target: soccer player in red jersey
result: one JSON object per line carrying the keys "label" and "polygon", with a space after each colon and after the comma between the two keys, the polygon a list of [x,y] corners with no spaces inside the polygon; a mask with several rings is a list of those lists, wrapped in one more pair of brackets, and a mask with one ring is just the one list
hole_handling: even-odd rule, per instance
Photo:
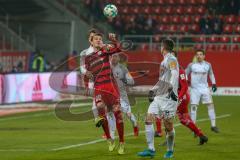
{"label": "soccer player in red jersey", "polygon": [[118,150],[118,154],[124,154],[124,127],[123,118],[120,105],[120,97],[118,88],[112,72],[110,63],[109,59],[112,54],[117,53],[121,51],[117,46],[116,35],[114,34],[109,34],[109,39],[114,43],[105,45],[102,40],[103,36],[99,33],[96,33],[92,38],[92,44],[94,51],[94,53],[90,55],[85,57],[85,61],[86,69],[91,72],[92,76],[91,80],[92,79],[94,83],[94,97],[99,117],[103,120],[102,126],[108,141],[109,151],[113,151],[115,147],[115,141],[111,138],[109,130],[108,122],[106,116],[106,111],[113,111],[116,121],[116,125],[119,137],[120,144]]}
{"label": "soccer player in red jersey", "polygon": [[[203,133],[196,125],[192,120],[188,112],[188,105],[190,100],[190,96],[188,90],[188,84],[186,76],[185,71],[182,67],[179,67],[179,84],[178,93],[179,105],[177,109],[177,114],[179,119],[181,123],[182,124],[194,132],[195,135],[199,137],[199,144],[202,145],[208,141],[208,139]],[[156,124],[157,128],[161,128],[161,121],[159,122],[159,120],[157,121],[156,119]],[[176,52],[173,52],[172,54],[177,57],[177,56]],[[156,131],[159,132],[159,130]],[[160,127],[159,124],[159,123],[160,123]],[[160,132],[161,134],[161,131]]]}

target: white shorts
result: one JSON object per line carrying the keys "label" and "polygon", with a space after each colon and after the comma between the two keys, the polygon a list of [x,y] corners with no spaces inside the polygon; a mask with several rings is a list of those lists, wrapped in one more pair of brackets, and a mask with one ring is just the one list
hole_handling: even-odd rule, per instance
{"label": "white shorts", "polygon": [[213,103],[212,96],[210,91],[209,88],[191,88],[190,93],[190,98],[191,104],[195,105],[199,105],[200,99],[202,103],[203,104],[208,104]]}
{"label": "white shorts", "polygon": [[148,113],[157,115],[161,115],[159,116],[166,119],[170,118],[175,117],[176,112],[178,104],[177,102],[166,98],[160,97],[155,97],[153,102],[150,105],[148,109]]}
{"label": "white shorts", "polygon": [[124,113],[131,113],[131,107],[129,103],[130,102],[121,98],[120,99],[121,111]]}

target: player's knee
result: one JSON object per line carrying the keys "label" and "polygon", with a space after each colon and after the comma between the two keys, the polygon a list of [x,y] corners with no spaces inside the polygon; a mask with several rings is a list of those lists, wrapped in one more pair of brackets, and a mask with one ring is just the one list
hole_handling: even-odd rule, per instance
{"label": "player's knee", "polygon": [[173,130],[173,126],[171,125],[167,125],[165,128],[167,132],[171,132]]}
{"label": "player's knee", "polygon": [[98,102],[96,105],[97,108],[104,108],[105,106],[106,105],[102,102]]}
{"label": "player's knee", "polygon": [[214,106],[212,102],[211,104],[207,104],[208,109],[214,109]]}
{"label": "player's knee", "polygon": [[153,122],[154,116],[151,114],[147,114],[145,121],[145,122],[146,125],[150,125],[154,123]]}
{"label": "player's knee", "polygon": [[173,123],[171,119],[165,119],[164,122],[165,128],[167,132],[171,132],[173,129]]}
{"label": "player's knee", "polygon": [[121,110],[121,108],[119,104],[115,105],[113,105],[113,112],[120,112]]}
{"label": "player's knee", "polygon": [[197,111],[197,105],[191,105],[191,111]]}
{"label": "player's knee", "polygon": [[130,112],[126,113],[127,117],[130,118],[131,118],[132,114],[131,112],[129,113]]}

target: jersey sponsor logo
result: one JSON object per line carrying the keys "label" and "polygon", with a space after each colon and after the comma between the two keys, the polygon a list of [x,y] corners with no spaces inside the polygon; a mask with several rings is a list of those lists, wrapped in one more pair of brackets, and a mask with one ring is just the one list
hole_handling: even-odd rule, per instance
{"label": "jersey sponsor logo", "polygon": [[170,62],[169,65],[170,69],[175,69],[177,65],[178,64],[174,61]]}

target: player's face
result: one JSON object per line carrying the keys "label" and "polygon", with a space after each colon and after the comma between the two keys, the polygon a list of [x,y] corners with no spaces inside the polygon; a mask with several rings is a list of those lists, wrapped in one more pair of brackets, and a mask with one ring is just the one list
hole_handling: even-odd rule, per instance
{"label": "player's face", "polygon": [[119,60],[119,55],[116,54],[112,56],[111,63],[114,65],[118,64],[120,59]]}
{"label": "player's face", "polygon": [[196,56],[198,62],[202,62],[205,58],[205,54],[204,56],[203,52],[198,52],[197,51]]}
{"label": "player's face", "polygon": [[95,48],[101,48],[103,45],[102,37],[97,35],[95,35],[94,37],[93,35],[92,42],[92,46]]}

